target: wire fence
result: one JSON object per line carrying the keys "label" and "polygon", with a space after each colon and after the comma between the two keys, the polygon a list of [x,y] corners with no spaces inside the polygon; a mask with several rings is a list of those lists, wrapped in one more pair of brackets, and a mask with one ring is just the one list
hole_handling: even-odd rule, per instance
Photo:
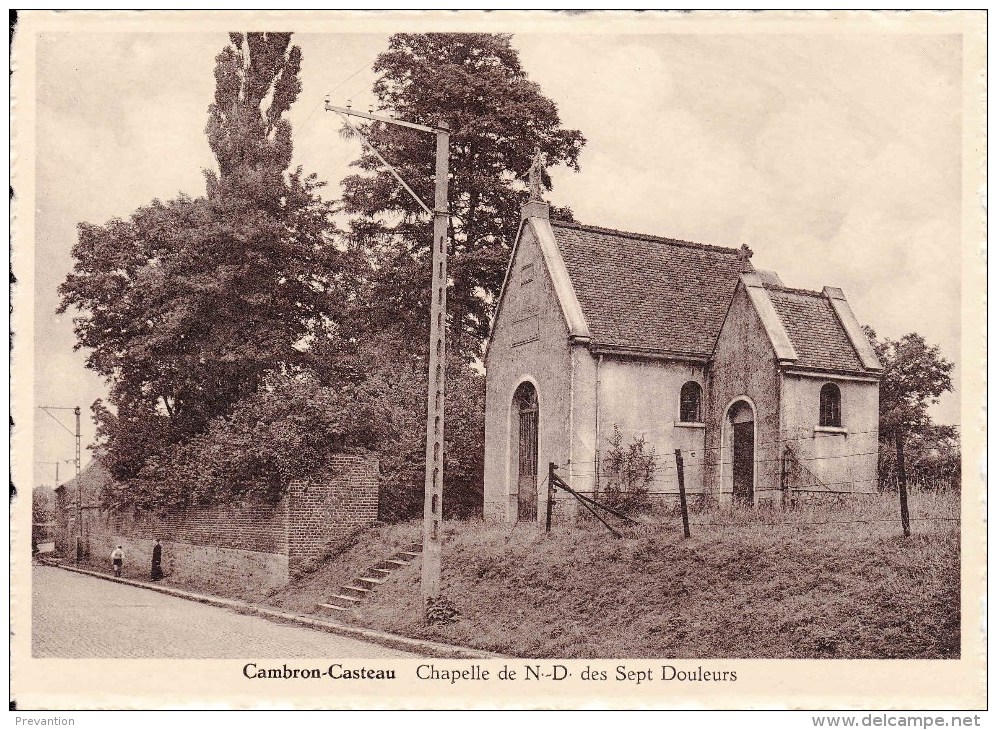
{"label": "wire fence", "polygon": [[[633,486],[616,469],[584,469],[570,463],[561,469],[551,468],[549,500],[577,500],[574,518],[577,523],[600,522],[616,536],[682,529],[688,538],[691,530],[743,529],[752,527],[808,529],[852,525],[900,525],[905,536],[911,535],[911,524],[957,527],[961,520],[957,501],[948,490],[916,490],[916,508],[911,509],[906,478],[902,468],[894,483],[895,491],[884,489],[879,477],[824,479],[820,476],[835,472],[820,469],[821,462],[880,455],[879,449],[801,457],[791,444],[784,442],[778,459],[752,459],[753,470],[759,462],[777,462],[778,485],[754,484],[749,488],[712,490],[707,489],[701,462],[692,462],[694,479],[691,490],[684,487],[689,470],[683,454],[703,451],[676,449],[670,465],[655,454],[654,468],[645,473],[640,494],[627,493]],[[734,465],[734,460],[709,465],[715,470]],[[555,511],[563,516],[566,511],[559,507]],[[903,452],[898,452],[898,460],[903,463]]]}
{"label": "wire fence", "polygon": [[[834,479],[824,476],[824,465],[832,465],[836,469],[841,460],[852,460],[875,456],[879,460],[884,453],[878,448],[865,447],[860,450],[825,454],[800,452],[798,443],[815,437],[786,438],[781,441],[754,445],[756,455],[750,460],[755,468],[782,467],[787,460],[786,449],[790,452],[789,460],[808,477],[801,480],[799,476],[789,475],[789,484],[779,488],[805,492],[822,492],[844,494],[873,494],[886,488],[898,489],[896,476]],[[650,486],[645,492],[650,495],[677,493],[677,464],[673,455],[652,454],[644,455],[645,463],[643,479]],[[593,463],[566,463],[562,470],[576,483],[619,483],[626,475],[600,464]],[[684,458],[686,473],[707,468],[724,471],[736,466],[734,458],[709,459],[704,454],[719,449],[725,449],[730,454],[732,447],[711,447],[675,450]],[[914,479],[913,483],[936,488],[944,488],[945,480],[934,475]],[[771,456],[758,456],[757,452],[767,445],[779,445],[782,452]],[[938,446],[939,450],[950,448],[957,454],[960,448],[956,445],[951,447]],[[852,485],[855,489],[833,489],[842,485]],[[878,435],[878,430],[854,434]],[[672,489],[659,489],[660,485],[672,485]],[[815,489],[813,481],[822,486]]]}
{"label": "wire fence", "polygon": [[[800,530],[809,530],[816,527],[859,525],[896,525],[902,528],[905,523],[895,499],[890,501],[897,511],[896,516],[860,515],[845,507],[839,510],[830,504],[799,505],[792,508],[764,510],[754,509],[750,511],[726,505],[713,504],[706,508],[693,506],[689,511],[689,527],[693,530],[772,528],[790,528]],[[682,528],[681,513],[678,505],[674,504],[671,509],[637,513],[631,515],[633,521],[618,521],[617,529],[626,532],[648,533],[653,532],[680,532]],[[934,514],[923,512],[907,516],[907,523],[930,524],[953,527],[961,524],[961,517],[956,509]],[[562,526],[566,521],[583,525],[595,521],[586,513],[578,509],[568,519],[562,511],[559,521]],[[889,495],[869,494],[862,496],[883,499]],[[881,514],[883,509],[875,509],[875,514]]]}

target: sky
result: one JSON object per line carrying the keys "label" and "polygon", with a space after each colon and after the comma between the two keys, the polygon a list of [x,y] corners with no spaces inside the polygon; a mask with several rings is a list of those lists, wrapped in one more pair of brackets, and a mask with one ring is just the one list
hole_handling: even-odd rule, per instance
{"label": "sky", "polygon": [[[942,423],[959,423],[962,88],[961,40],[955,35],[808,34],[778,35],[699,34],[579,35],[521,33],[512,37],[527,73],[558,106],[564,126],[581,130],[588,141],[580,156],[581,171],[553,168],[551,202],[569,206],[583,223],[720,245],[752,247],[754,267],[776,270],[786,285],[820,290],[825,284],[842,288],[859,320],[892,339],[916,330],[956,364],[956,394],[946,394],[933,414]],[[223,33],[52,33],[39,36],[37,56],[35,301],[35,405],[83,407],[84,465],[94,433],[88,407],[107,392],[102,380],[84,367],[86,352],[75,352],[71,313],[57,315],[57,287],[71,269],[77,222],[106,223],[154,200],[204,193],[203,169],[214,166],[204,131],[214,86],[214,58],[228,41]],[[365,109],[372,102],[373,60],[387,46],[387,35],[301,33],[293,38],[302,50],[302,93],[291,112],[296,163],[330,183],[325,194],[332,199],[358,150],[356,141],[340,139],[338,117],[322,110],[324,96]],[[60,461],[60,480],[72,475],[73,436],[52,419],[39,413],[35,421],[35,483],[54,483],[54,461]],[[56,414],[72,430],[72,413]]]}

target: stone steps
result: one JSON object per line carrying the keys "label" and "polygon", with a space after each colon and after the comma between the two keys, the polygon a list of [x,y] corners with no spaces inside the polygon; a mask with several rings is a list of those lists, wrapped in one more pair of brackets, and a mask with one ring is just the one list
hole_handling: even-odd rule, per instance
{"label": "stone steps", "polygon": [[347,609],[351,608],[356,604],[362,601],[363,598],[339,594],[327,599],[328,603],[324,604],[326,606],[332,605],[341,608]]}
{"label": "stone steps", "polygon": [[350,610],[344,607],[332,604],[320,603],[319,607],[332,610],[339,612],[346,612]]}
{"label": "stone steps", "polygon": [[414,543],[395,553],[386,559],[370,567],[350,583],[340,587],[338,594],[329,597],[326,602],[317,604],[320,608],[339,613],[346,613],[359,605],[377,586],[386,582],[388,576],[396,570],[409,566],[417,558],[421,555],[422,549],[421,543]]}

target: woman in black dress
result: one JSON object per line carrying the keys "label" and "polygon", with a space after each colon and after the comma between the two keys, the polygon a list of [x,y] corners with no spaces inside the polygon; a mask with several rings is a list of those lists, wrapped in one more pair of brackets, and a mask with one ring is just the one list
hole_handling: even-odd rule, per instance
{"label": "woman in black dress", "polygon": [[152,553],[151,579],[156,582],[163,577],[161,565],[162,555],[162,548],[158,539],[156,538]]}

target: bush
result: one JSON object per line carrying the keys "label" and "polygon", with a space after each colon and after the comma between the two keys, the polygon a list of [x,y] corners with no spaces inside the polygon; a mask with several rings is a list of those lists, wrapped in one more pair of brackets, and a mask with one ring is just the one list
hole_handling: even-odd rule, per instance
{"label": "bush", "polygon": [[643,435],[635,437],[629,446],[623,447],[623,437],[617,424],[613,426],[613,435],[609,439],[610,448],[603,460],[603,468],[608,480],[597,496],[600,501],[610,507],[628,513],[638,513],[648,511],[650,507],[649,490],[657,468],[655,449],[647,446]]}

